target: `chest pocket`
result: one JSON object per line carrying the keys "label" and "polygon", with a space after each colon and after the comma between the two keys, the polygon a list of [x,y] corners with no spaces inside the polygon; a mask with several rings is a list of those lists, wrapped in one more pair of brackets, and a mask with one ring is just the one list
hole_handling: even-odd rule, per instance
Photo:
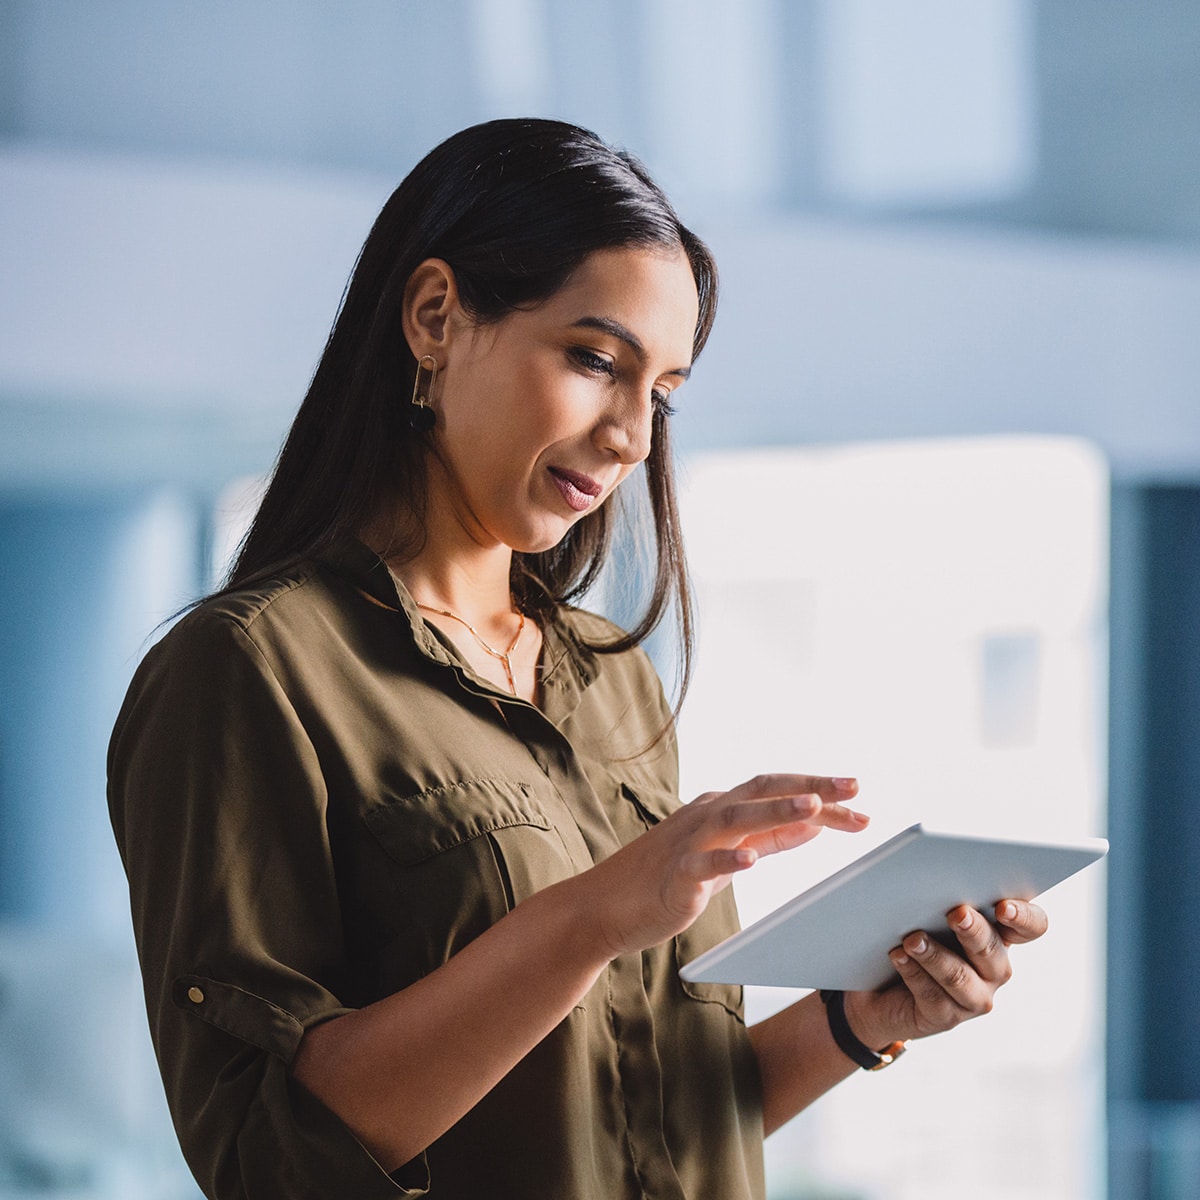
{"label": "chest pocket", "polygon": [[384,798],[365,812],[364,819],[373,837],[396,867],[390,882],[393,935],[380,968],[387,987],[400,987],[433,970],[528,896],[574,873],[562,840],[532,784],[493,777],[460,781],[409,795]]}
{"label": "chest pocket", "polygon": [[[727,887],[713,898],[701,916],[689,927],[674,938],[675,970],[738,931],[740,927],[732,887]],[[636,792],[630,785],[622,783],[619,790],[618,802],[633,808],[646,828],[664,819],[680,805],[675,795],[639,784]],[[741,1020],[743,1012],[743,990],[740,985],[713,983],[691,982],[679,979],[677,974],[677,981],[683,992],[694,999],[721,1005]]]}

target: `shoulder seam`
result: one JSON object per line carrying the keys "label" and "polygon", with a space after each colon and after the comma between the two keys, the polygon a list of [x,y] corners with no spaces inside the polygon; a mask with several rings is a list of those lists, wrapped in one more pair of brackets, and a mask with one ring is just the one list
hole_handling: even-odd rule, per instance
{"label": "shoulder seam", "polygon": [[277,581],[252,605],[247,613],[231,611],[229,607],[222,607],[222,602],[248,593],[231,593],[227,596],[218,597],[210,603],[202,603],[194,612],[196,622],[207,621],[231,624],[249,635],[250,628],[276,601],[309,582],[317,572],[315,564],[306,564],[303,574],[296,578]]}

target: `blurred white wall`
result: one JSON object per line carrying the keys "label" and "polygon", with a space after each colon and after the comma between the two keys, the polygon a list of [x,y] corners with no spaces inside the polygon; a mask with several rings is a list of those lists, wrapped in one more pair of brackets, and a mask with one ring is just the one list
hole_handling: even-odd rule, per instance
{"label": "blurred white wall", "polygon": [[[1025,436],[705,453],[690,460],[683,506],[698,603],[698,668],[680,725],[683,794],[689,796],[770,770],[856,776],[861,790],[855,804],[873,819],[854,837],[828,831],[793,853],[768,857],[734,881],[743,923],[758,919],[910,825],[989,836],[1075,842],[1105,830],[1108,473],[1103,458],[1079,440]],[[897,1066],[880,1075],[857,1074],[767,1142],[772,1178],[801,1196],[839,1187],[884,1200],[1071,1200],[1101,1195],[1104,1171],[1104,869],[1095,867],[1057,886],[1045,899],[1053,930],[1039,945],[1013,948],[1014,983],[997,995],[995,1015],[929,1041],[916,1041]],[[801,992],[751,987],[746,1005],[753,1020],[775,1011]],[[997,1129],[1022,1153],[994,1156]]]}

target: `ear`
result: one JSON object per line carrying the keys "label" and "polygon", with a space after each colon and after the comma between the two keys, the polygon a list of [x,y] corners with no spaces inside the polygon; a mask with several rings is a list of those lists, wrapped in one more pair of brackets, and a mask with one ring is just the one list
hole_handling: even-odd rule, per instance
{"label": "ear", "polygon": [[419,360],[425,355],[430,355],[442,362],[450,339],[458,323],[455,319],[461,311],[454,270],[442,259],[431,258],[424,261],[414,270],[405,287],[402,311],[403,332],[414,357]]}

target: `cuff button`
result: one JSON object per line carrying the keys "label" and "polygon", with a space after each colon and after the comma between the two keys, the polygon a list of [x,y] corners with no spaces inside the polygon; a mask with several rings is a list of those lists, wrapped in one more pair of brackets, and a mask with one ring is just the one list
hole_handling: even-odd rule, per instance
{"label": "cuff button", "polygon": [[205,996],[204,992],[198,987],[193,986],[188,989],[187,994],[188,999],[195,1004],[199,1004],[203,1003]]}

